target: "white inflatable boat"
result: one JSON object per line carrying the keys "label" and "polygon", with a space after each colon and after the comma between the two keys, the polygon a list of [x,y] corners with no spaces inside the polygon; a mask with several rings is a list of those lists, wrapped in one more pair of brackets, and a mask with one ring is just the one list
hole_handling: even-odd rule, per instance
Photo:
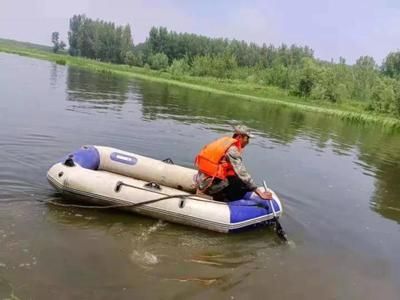
{"label": "white inflatable boat", "polygon": [[194,195],[196,170],[172,164],[170,160],[162,161],[108,147],[98,146],[83,146],[82,148],[70,154],[61,162],[57,163],[50,168],[47,175],[48,180],[53,187],[64,195],[73,195],[87,203],[104,206],[114,205],[144,215],[171,222],[198,227],[220,232],[229,232],[267,224],[274,216],[279,217],[282,213],[282,206],[276,194],[272,190],[273,200],[269,201],[260,199],[255,193],[248,193],[240,200],[229,202],[220,202]]}

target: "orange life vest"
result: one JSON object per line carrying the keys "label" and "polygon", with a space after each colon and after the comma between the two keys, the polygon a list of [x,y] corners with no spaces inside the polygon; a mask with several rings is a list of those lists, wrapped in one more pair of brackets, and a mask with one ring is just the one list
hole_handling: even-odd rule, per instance
{"label": "orange life vest", "polygon": [[199,171],[209,176],[221,179],[226,179],[226,177],[235,175],[232,165],[225,159],[226,151],[233,145],[237,146],[240,152],[242,150],[240,142],[236,139],[229,137],[222,137],[204,146],[195,159],[195,164]]}

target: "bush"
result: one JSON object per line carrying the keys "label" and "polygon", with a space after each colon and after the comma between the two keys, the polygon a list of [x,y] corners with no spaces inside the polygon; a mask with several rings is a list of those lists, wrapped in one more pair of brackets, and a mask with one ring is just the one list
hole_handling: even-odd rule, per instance
{"label": "bush", "polygon": [[66,60],[64,59],[58,59],[54,62],[56,62],[56,64],[62,65],[66,65]]}
{"label": "bush", "polygon": [[395,91],[392,80],[385,80],[379,79],[375,85],[372,90],[371,102],[368,108],[375,111],[383,113],[396,113],[397,108],[396,101],[396,96]]}
{"label": "bush", "polygon": [[188,63],[188,59],[187,58],[183,58],[185,59],[174,60],[170,67],[168,68],[168,72],[175,76],[180,76],[188,74],[190,70],[190,67]]}
{"label": "bush", "polygon": [[125,63],[129,65],[129,66],[133,66],[142,67],[143,65],[143,55],[139,52],[140,53],[135,53],[131,51],[128,51],[125,56]]}
{"label": "bush", "polygon": [[209,55],[203,56],[196,56],[193,61],[191,71],[193,76],[209,76],[219,78],[232,78],[234,71],[237,67],[237,63],[235,57],[227,53],[223,53],[215,56],[214,57]]}
{"label": "bush", "polygon": [[395,94],[394,101],[394,113],[395,115],[400,117],[400,82],[397,80],[394,85],[394,90]]}
{"label": "bush", "polygon": [[213,57],[212,62],[213,67],[211,69],[212,74],[210,75],[219,78],[232,78],[232,76],[233,70],[237,68],[237,62],[235,57],[234,56],[227,53],[224,53]]}
{"label": "bush", "polygon": [[163,53],[156,53],[158,54],[151,55],[148,60],[149,65],[151,69],[156,70],[166,70],[168,67],[168,57]]}
{"label": "bush", "polygon": [[191,71],[192,75],[197,76],[210,76],[210,70],[212,67],[212,59],[211,57],[207,55],[208,56],[198,56],[194,57],[192,64]]}
{"label": "bush", "polygon": [[148,63],[145,63],[143,67],[146,71],[150,71],[151,69]]}

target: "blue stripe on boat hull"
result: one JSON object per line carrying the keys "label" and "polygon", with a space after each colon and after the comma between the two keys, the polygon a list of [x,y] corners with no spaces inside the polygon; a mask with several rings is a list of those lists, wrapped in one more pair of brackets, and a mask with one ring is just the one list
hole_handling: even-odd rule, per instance
{"label": "blue stripe on boat hull", "polygon": [[252,200],[244,199],[238,200],[230,202],[228,204],[230,211],[230,219],[231,223],[236,223],[248,220],[267,215],[272,213],[271,204],[275,207],[274,208],[275,213],[280,212],[280,208],[278,203],[274,200],[264,200],[260,198],[258,199],[250,199]]}

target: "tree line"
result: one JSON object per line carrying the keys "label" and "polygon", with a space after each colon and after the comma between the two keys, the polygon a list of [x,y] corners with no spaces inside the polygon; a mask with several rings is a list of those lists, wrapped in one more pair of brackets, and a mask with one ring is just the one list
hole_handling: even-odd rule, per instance
{"label": "tree line", "polygon": [[177,77],[188,76],[204,76],[218,79],[235,80],[261,85],[275,86],[285,90],[289,94],[308,99],[322,100],[334,103],[349,100],[360,101],[368,110],[400,116],[400,51],[389,53],[380,67],[371,56],[362,56],[352,65],[347,65],[344,58],[339,58],[339,62],[329,62],[315,58],[313,50],[307,46],[287,45],[283,44],[277,47],[273,45],[249,43],[242,41],[219,38],[211,38],[199,35],[169,31],[164,27],[152,27],[145,42],[134,45],[130,26],[117,26],[113,23],[90,19],[83,15],[74,15],[70,20],[68,37],[70,54],[104,61],[154,69],[168,72]]}
{"label": "tree line", "polygon": [[69,54],[75,56],[80,56],[115,63],[124,63],[127,52],[131,50],[133,46],[133,43],[130,26],[117,26],[113,23],[100,20],[93,20],[83,15],[74,15],[69,22],[70,31],[68,32]]}

